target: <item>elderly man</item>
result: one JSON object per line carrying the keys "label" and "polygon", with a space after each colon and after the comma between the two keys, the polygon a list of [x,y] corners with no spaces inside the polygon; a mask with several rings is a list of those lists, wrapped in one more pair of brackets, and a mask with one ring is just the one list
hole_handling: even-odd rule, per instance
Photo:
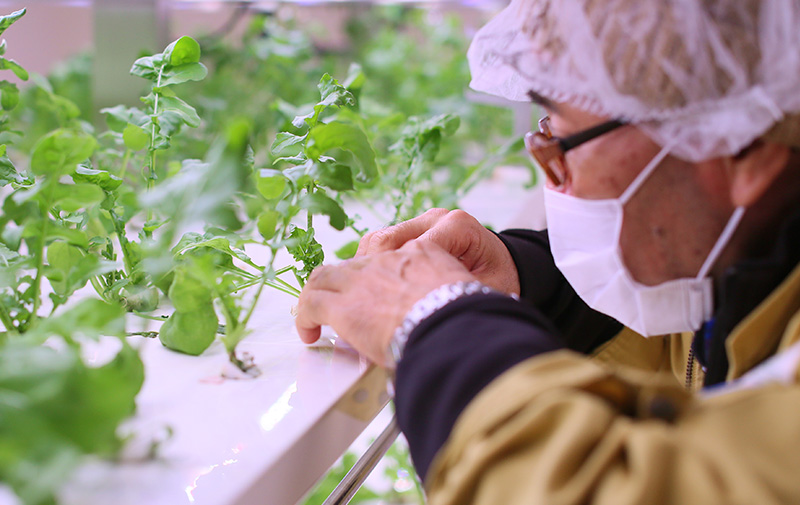
{"label": "elderly man", "polygon": [[396,411],[432,504],[571,504],[800,503],[800,267],[800,31],[800,3],[795,0],[643,1],[637,0],[516,0],[477,34],[469,53],[474,88],[518,100],[533,99],[548,112],[538,132],[527,137],[527,147],[546,173],[547,232],[511,230],[494,235],[463,212],[434,210],[408,222],[365,236],[355,260],[317,270],[301,295],[297,327],[304,342],[316,340],[321,324],[331,324],[338,334],[378,364],[396,367]]}

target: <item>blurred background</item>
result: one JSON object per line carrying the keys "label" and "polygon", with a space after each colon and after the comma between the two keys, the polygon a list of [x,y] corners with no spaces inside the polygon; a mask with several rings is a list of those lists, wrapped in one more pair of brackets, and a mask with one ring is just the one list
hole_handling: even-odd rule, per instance
{"label": "blurred background", "polygon": [[[470,91],[466,51],[474,32],[506,3],[502,0],[444,0],[425,2],[341,1],[299,1],[111,0],[30,0],[26,2],[0,2],[6,12],[26,7],[27,14],[4,36],[12,40],[9,54],[33,74],[46,76],[53,91],[78,105],[82,118],[104,128],[101,109],[119,104],[137,106],[147,83],[128,74],[132,63],[139,56],[155,53],[182,34],[198,38],[210,76],[201,82],[182,85],[181,96],[196,108],[204,123],[177,146],[176,158],[203,158],[212,135],[230,118],[244,116],[254,124],[256,156],[264,152],[295,112],[318,97],[316,85],[324,72],[344,81],[353,64],[360,65],[366,79],[358,97],[361,112],[372,120],[368,127],[378,148],[391,146],[410,117],[427,118],[442,114],[458,115],[461,124],[453,138],[443,143],[436,160],[439,181],[448,183],[421,196],[399,217],[409,217],[432,206],[455,207],[479,180],[491,178],[498,166],[521,167],[528,174],[511,176],[515,184],[535,187],[535,171],[520,149],[522,135],[532,128],[531,104],[510,102]],[[15,118],[27,126],[21,150],[29,149],[41,135],[58,126],[58,118],[49,117],[45,106],[17,109]],[[533,189],[509,224],[543,227],[539,192]],[[27,90],[30,103],[42,103],[35,80],[20,85]],[[392,161],[384,158],[382,165],[391,173]]]}

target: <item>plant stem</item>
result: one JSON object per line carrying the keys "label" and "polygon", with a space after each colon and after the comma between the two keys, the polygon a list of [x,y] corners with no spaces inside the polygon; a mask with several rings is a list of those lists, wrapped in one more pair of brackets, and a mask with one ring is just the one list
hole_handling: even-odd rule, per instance
{"label": "plant stem", "polygon": [[[313,215],[310,210],[307,213],[307,233],[313,237]],[[316,186],[312,180],[307,187],[307,193],[310,195],[314,193]]]}
{"label": "plant stem", "polygon": [[229,267],[229,271],[238,273],[239,274],[252,280],[258,279],[260,277],[249,272],[241,268],[234,265],[234,266]]}
{"label": "plant stem", "polygon": [[[290,295],[298,299],[301,293],[295,288],[287,283],[284,283],[285,285],[274,283],[269,281],[265,284],[277,290]],[[284,286],[289,286],[288,288]]]}
{"label": "plant stem", "polygon": [[157,338],[158,336],[158,332],[154,331],[138,331],[136,332],[126,332],[126,336],[139,336],[147,338]]}
{"label": "plant stem", "polygon": [[7,331],[11,333],[17,333],[17,331],[13,324],[13,321],[5,306],[0,303],[0,320],[3,324]]}
{"label": "plant stem", "polygon": [[232,294],[255,285],[259,283],[261,279],[253,279],[255,280],[250,280],[237,285],[233,288],[226,293],[228,294]]}
{"label": "plant stem", "polygon": [[129,243],[126,234],[125,225],[112,208],[109,212],[113,222],[123,256],[123,263],[126,276],[129,276],[132,271],[132,267],[130,262]]}
{"label": "plant stem", "polygon": [[[268,282],[267,275],[262,276],[262,277],[247,313],[244,318],[241,322],[240,327],[246,328],[250,318],[254,312],[256,306],[264,286]],[[276,289],[281,289],[274,286],[271,287],[276,287]],[[233,350],[230,351],[233,353]]]}
{"label": "plant stem", "polygon": [[275,276],[277,276],[287,272],[293,269],[295,267],[291,265],[288,266],[284,267],[276,271],[275,272]]}
{"label": "plant stem", "polygon": [[[277,290],[295,297],[299,297],[300,291],[284,281],[280,280],[280,283],[266,280],[266,285]],[[232,294],[261,283],[261,278],[259,278],[240,284],[228,292],[228,294]]]}
{"label": "plant stem", "polygon": [[34,282],[33,289],[34,298],[33,303],[33,307],[27,327],[28,329],[36,322],[38,310],[41,304],[41,283],[44,267],[44,255],[45,243],[47,235],[47,230],[49,223],[49,219],[47,212],[43,212],[43,218],[42,231],[39,242],[37,245],[37,252],[36,256],[37,260],[37,264],[36,268],[37,272]]}
{"label": "plant stem", "polygon": [[105,293],[105,289],[103,287],[100,283],[97,277],[91,277],[90,280],[91,283],[98,295],[106,302],[110,302]]}
{"label": "plant stem", "polygon": [[294,296],[299,296],[300,292],[298,289],[282,279],[276,277],[274,281],[282,285],[297,294]]}
{"label": "plant stem", "polygon": [[298,283],[301,287],[302,288],[304,288],[305,284],[305,282],[301,275],[298,273],[296,269],[295,270],[294,268],[293,273]]}
{"label": "plant stem", "polygon": [[[153,110],[153,116],[151,130],[149,153],[150,155],[150,161],[149,172],[146,181],[148,191],[152,190],[155,178],[156,150],[155,146],[156,130],[156,122],[158,115],[158,111],[160,92],[154,92],[155,96]],[[159,71],[155,87],[157,88],[161,86],[161,81],[164,68],[163,64],[159,69]],[[146,222],[149,223],[153,220],[153,212],[149,207],[147,213]],[[146,236],[149,238],[152,236],[152,232],[145,231]]]}
{"label": "plant stem", "polygon": [[121,171],[120,169],[119,176],[120,178],[124,178],[125,174],[127,173],[127,169],[132,151],[130,149],[126,149],[123,159],[122,164]]}
{"label": "plant stem", "polygon": [[152,320],[163,322],[169,317],[167,316],[152,316],[139,312],[133,311],[132,313],[140,318]]}

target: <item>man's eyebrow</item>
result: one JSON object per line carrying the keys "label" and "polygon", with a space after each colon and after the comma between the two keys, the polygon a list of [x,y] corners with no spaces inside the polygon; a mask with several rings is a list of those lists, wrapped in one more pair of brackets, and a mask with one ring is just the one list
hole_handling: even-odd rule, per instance
{"label": "man's eyebrow", "polygon": [[527,93],[532,102],[546,109],[554,111],[558,109],[557,105],[552,101],[536,92],[530,89]]}

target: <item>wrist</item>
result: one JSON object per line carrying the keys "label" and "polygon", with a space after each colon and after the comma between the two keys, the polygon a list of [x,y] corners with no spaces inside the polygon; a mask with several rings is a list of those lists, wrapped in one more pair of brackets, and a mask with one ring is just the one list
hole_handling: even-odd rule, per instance
{"label": "wrist", "polygon": [[[401,359],[410,335],[419,324],[439,310],[455,300],[475,294],[501,293],[479,281],[461,281],[445,284],[431,291],[425,296],[414,304],[394,332],[385,353],[386,357],[385,361],[388,368],[395,369],[397,362]],[[511,294],[511,298],[518,298],[515,294]]]}

